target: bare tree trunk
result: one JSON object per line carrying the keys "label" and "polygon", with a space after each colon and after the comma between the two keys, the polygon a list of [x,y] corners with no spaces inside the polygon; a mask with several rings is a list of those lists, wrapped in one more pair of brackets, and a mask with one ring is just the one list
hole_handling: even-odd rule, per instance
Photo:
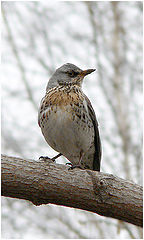
{"label": "bare tree trunk", "polygon": [[38,161],[28,160],[2,155],[2,196],[10,197],[28,200],[32,202],[36,205],[46,204],[50,203],[60,205],[77,208],[93,212],[105,216],[114,218],[128,222],[138,226],[142,226],[142,187],[129,181],[116,177],[110,174],[100,173],[95,171],[75,169],[68,171],[68,167],[63,165],[53,163],[51,160],[43,161]]}

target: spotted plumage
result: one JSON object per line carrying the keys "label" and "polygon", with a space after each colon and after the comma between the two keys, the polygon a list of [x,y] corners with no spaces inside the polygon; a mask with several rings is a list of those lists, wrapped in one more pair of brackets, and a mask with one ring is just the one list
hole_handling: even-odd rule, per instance
{"label": "spotted plumage", "polygon": [[41,101],[41,103],[39,111],[38,122],[47,143],[54,149],[58,152],[65,156],[73,165],[79,166],[90,169],[100,171],[101,150],[101,146],[98,128],[98,125],[93,108],[89,100],[83,92],[81,88],[82,81],[84,76],[95,70],[92,69],[83,71],[72,64],[66,64],[57,70],[51,78],[48,84],[45,96]]}

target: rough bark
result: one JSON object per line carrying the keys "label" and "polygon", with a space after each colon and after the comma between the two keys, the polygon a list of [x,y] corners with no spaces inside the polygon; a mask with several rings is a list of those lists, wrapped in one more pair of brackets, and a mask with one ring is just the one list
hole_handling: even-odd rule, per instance
{"label": "rough bark", "polygon": [[69,167],[61,164],[54,164],[51,160],[43,161],[26,160],[24,159],[2,155],[2,196],[10,197],[28,200],[37,205],[46,204],[50,203],[60,205],[77,208],[93,212],[103,216],[110,217],[134,224],[142,227],[142,187],[134,183],[114,176],[110,174],[88,170],[75,169],[67,171]]}

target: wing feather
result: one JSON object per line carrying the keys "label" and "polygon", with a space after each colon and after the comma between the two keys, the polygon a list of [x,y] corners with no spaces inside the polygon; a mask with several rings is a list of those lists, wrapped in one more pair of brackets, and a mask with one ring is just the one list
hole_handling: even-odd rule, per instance
{"label": "wing feather", "polygon": [[100,171],[101,156],[102,154],[101,146],[101,142],[99,133],[98,124],[95,113],[90,101],[86,95],[85,94],[86,103],[87,101],[88,110],[89,114],[94,126],[94,130],[95,134],[94,140],[95,150],[93,162],[93,170]]}

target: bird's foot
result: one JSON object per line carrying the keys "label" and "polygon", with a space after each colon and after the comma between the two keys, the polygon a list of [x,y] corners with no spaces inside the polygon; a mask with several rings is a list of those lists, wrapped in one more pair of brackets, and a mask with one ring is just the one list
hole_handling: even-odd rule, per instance
{"label": "bird's foot", "polygon": [[68,165],[72,166],[72,163],[68,163],[70,162],[66,163],[66,165]]}
{"label": "bird's foot", "polygon": [[53,160],[51,161],[55,162],[55,158],[56,159],[62,155],[60,152],[59,154],[52,158],[50,158],[47,156],[43,156],[39,157],[39,160],[43,159],[44,161],[49,160]]}
{"label": "bird's foot", "polygon": [[47,161],[48,160],[56,161],[52,159],[54,158],[50,158],[47,156],[41,156],[40,155],[39,160]]}
{"label": "bird's foot", "polygon": [[69,170],[73,170],[71,169],[78,168],[83,169],[81,165],[74,165],[71,163],[66,163],[66,165],[70,165],[71,166],[67,169]]}

